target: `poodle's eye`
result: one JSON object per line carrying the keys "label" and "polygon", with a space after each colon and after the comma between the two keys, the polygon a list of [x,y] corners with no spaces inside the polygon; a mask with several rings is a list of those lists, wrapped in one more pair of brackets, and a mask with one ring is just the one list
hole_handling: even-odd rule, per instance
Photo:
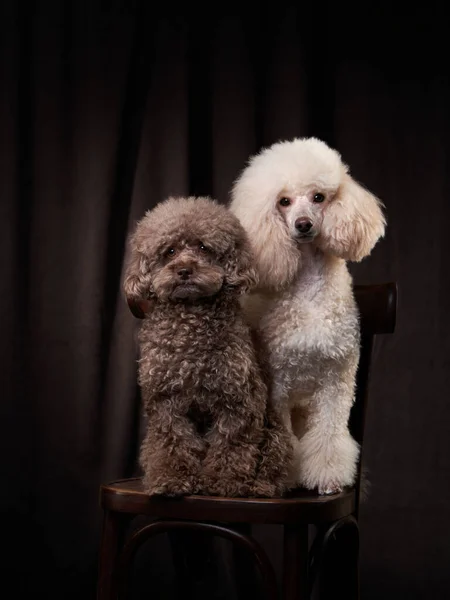
{"label": "poodle's eye", "polygon": [[199,248],[201,251],[206,253],[210,251],[208,247],[206,246],[201,242],[199,242]]}
{"label": "poodle's eye", "polygon": [[324,201],[325,200],[325,196],[321,193],[316,193],[313,198],[313,201],[316,203],[320,203]]}
{"label": "poodle's eye", "polygon": [[167,255],[165,256],[174,256],[175,252],[175,248],[172,247],[168,249],[165,254]]}
{"label": "poodle's eye", "polygon": [[290,199],[286,197],[282,197],[279,201],[279,204],[284,207],[289,206],[291,204],[291,200]]}

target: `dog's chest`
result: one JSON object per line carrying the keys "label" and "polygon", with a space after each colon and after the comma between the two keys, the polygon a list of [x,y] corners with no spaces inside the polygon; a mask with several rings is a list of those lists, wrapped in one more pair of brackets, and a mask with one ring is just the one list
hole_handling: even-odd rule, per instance
{"label": "dog's chest", "polygon": [[358,347],[359,338],[358,313],[351,298],[344,301],[339,297],[331,298],[311,293],[303,293],[296,290],[283,296],[255,296],[247,305],[247,312],[257,319],[253,323],[260,332],[270,355],[271,363],[279,362],[287,368],[291,362],[295,367],[302,363],[306,368],[308,360],[342,359]]}
{"label": "dog's chest", "polygon": [[324,307],[306,299],[290,298],[285,302],[269,303],[260,323],[260,327],[270,347],[282,347],[296,349],[302,352],[318,347],[331,345],[335,337],[337,324],[332,312],[324,309]]}
{"label": "dog's chest", "polygon": [[[229,320],[189,318],[188,314],[185,319],[149,319],[144,322],[140,332],[140,382],[156,392],[164,393],[185,392],[190,396],[194,395],[202,409],[207,408],[217,395],[222,393],[224,385],[229,385],[230,364],[244,378],[249,370],[249,358],[236,365],[235,356],[250,343],[239,326],[233,327]],[[246,354],[250,355],[249,348]]]}
{"label": "dog's chest", "polygon": [[223,337],[219,323],[203,321],[197,318],[191,318],[187,315],[184,319],[176,318],[161,319],[157,322],[148,321],[143,327],[140,334],[141,350],[145,355],[166,363],[168,367],[172,364],[189,361],[203,363],[212,355],[219,351]]}

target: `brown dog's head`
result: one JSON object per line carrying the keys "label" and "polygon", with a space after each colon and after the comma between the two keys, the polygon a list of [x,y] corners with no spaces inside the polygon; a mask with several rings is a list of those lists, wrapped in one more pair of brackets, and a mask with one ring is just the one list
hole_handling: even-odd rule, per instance
{"label": "brown dog's head", "polygon": [[223,290],[239,293],[246,292],[257,284],[256,273],[246,235],[237,218],[223,206],[207,197],[170,198],[159,204],[139,221],[135,231],[130,238],[130,253],[124,280],[124,288],[128,301],[137,302],[157,300],[163,302],[195,302],[200,299],[215,296]]}

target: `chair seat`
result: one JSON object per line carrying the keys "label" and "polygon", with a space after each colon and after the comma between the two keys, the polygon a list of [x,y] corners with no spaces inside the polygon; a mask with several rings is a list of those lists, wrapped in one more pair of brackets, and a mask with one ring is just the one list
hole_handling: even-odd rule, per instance
{"label": "chair seat", "polygon": [[159,496],[149,496],[143,491],[141,478],[132,478],[112,482],[101,486],[100,495],[101,506],[105,509],[122,513],[151,516],[168,519],[183,519],[195,521],[237,522],[257,524],[303,524],[335,521],[351,514],[355,510],[356,494],[352,487],[340,493],[327,496],[320,496],[313,492],[301,489],[295,490],[282,498],[229,498],[195,495],[175,498]]}

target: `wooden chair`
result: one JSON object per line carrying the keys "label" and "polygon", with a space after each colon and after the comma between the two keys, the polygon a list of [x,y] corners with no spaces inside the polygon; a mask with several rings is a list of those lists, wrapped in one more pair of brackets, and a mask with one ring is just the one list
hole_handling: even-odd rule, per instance
{"label": "wooden chair", "polygon": [[[147,539],[164,532],[201,532],[231,540],[247,567],[246,552],[253,561],[263,580],[266,598],[273,600],[279,597],[275,572],[262,547],[251,535],[251,526],[255,524],[277,524],[283,527],[283,556],[282,599],[297,600],[310,598],[317,581],[320,585],[320,598],[344,597],[348,600],[359,598],[358,561],[359,542],[358,513],[360,498],[361,470],[360,466],[356,485],[336,495],[322,496],[300,489],[281,499],[231,498],[192,496],[176,499],[172,498],[150,497],[143,492],[140,478],[121,480],[101,486],[100,500],[104,513],[103,530],[99,562],[98,600],[109,600],[126,597],[130,568],[137,550]],[[356,399],[350,417],[350,430],[363,449],[364,420],[367,401],[372,351],[374,339],[377,335],[391,333],[395,330],[397,299],[397,287],[395,283],[354,287],[361,317],[361,356],[358,370]],[[135,530],[128,539],[124,539],[124,532],[131,519],[139,515],[150,517],[153,521]],[[314,525],[318,531],[309,549],[308,525]],[[136,317],[143,317],[139,307],[130,306]],[[174,556],[175,568],[178,559]]]}

